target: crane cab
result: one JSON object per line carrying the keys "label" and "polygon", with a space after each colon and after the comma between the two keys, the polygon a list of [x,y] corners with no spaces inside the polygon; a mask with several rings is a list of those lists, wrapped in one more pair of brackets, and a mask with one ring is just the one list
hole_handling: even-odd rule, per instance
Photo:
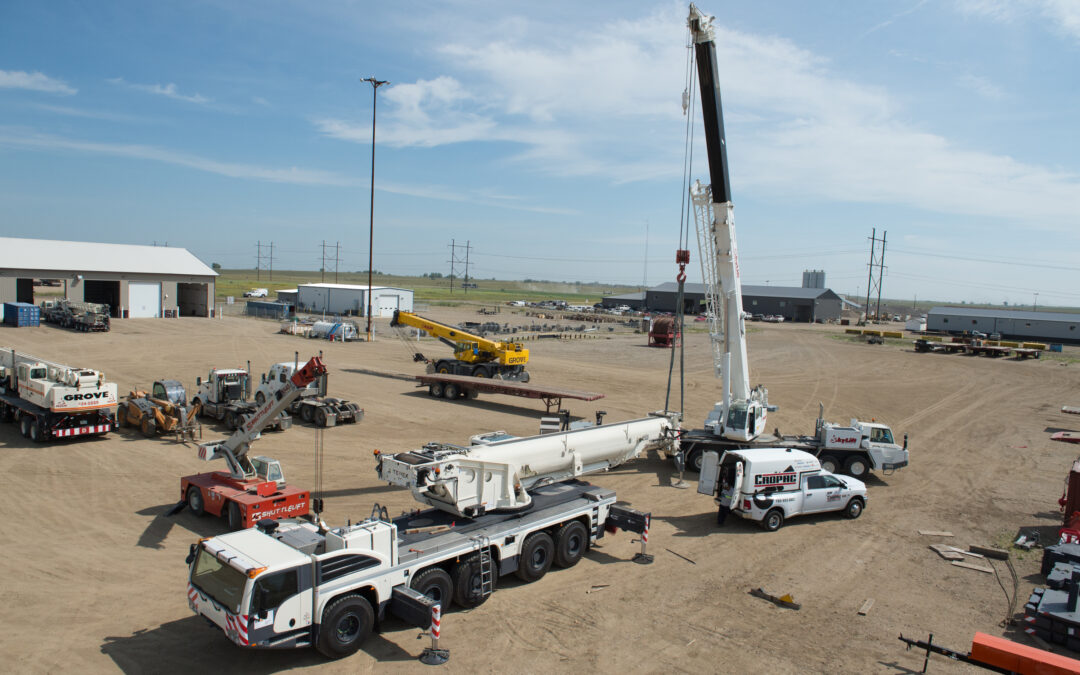
{"label": "crane cab", "polygon": [[760,435],[765,429],[767,410],[759,401],[752,400],[732,403],[724,420],[722,436],[725,438],[742,441],[749,441]]}

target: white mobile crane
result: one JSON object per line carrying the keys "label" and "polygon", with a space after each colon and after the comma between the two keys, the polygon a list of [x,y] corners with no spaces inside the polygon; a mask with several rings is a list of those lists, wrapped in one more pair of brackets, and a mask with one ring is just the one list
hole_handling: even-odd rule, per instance
{"label": "white mobile crane", "polygon": [[170,512],[171,516],[187,505],[197,517],[207,513],[226,518],[230,529],[248,528],[264,517],[272,519],[306,515],[310,508],[310,492],[286,484],[280,461],[261,456],[248,458],[251,443],[259,437],[259,433],[300,396],[308,385],[326,372],[323,362],[317,355],[284,382],[276,382],[271,394],[252,414],[244,416],[239,428],[226,440],[199,444],[198,457],[206,461],[225,459],[229,470],[203,473],[181,477],[181,500]]}
{"label": "white mobile crane", "polygon": [[[615,492],[573,478],[611,468],[650,448],[677,444],[678,415],[656,414],[649,418],[472,447],[430,444],[421,450],[378,456],[378,475],[392,484],[410,487],[418,500],[436,507],[392,518],[377,504],[370,519],[334,529],[306,519],[259,522],[258,527],[206,539],[190,547],[188,596],[189,608],[222,629],[231,640],[242,647],[276,648],[313,646],[330,658],[352,655],[387,612],[426,628],[429,615],[417,610],[418,601],[471,608],[482,604],[495,588],[500,575],[514,573],[526,583],[541,579],[552,566],[573,567],[599,538],[618,529],[647,534],[649,515],[617,504]],[[644,548],[636,562],[650,562]]]}
{"label": "white mobile crane", "polygon": [[762,386],[750,387],[744,315],[742,304],[740,275],[719,83],[712,17],[705,17],[692,4],[688,21],[696,54],[705,135],[712,185],[706,186],[697,181],[691,189],[706,297],[710,334],[714,357],[714,366],[721,381],[722,399],[707,416],[704,427],[717,436],[737,441],[752,441],[765,430],[767,411],[777,409],[768,405],[768,391]]}

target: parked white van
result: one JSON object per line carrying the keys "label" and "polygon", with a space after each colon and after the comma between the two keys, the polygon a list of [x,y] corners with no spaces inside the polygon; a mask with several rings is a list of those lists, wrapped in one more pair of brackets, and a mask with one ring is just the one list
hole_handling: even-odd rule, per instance
{"label": "parked white van", "polygon": [[778,530],[788,518],[803,514],[842,511],[849,518],[858,518],[866,505],[866,484],[854,478],[836,475],[823,470],[817,458],[807,452],[786,448],[753,448],[727,451],[721,456],[716,452],[706,452],[703,456],[698,492],[713,496],[719,507],[718,522],[722,523],[728,513],[759,522],[766,531]]}

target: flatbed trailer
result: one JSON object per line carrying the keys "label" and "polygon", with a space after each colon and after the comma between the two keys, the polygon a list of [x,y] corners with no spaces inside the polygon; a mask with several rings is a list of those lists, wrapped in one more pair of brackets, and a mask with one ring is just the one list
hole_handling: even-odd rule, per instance
{"label": "flatbed trailer", "polygon": [[427,387],[430,395],[436,398],[456,399],[461,398],[475,399],[481,393],[490,393],[508,395],[543,400],[549,414],[553,408],[558,411],[564,398],[587,401],[593,401],[604,398],[605,394],[561,388],[539,386],[512,381],[448,374],[426,374],[415,376],[419,387]]}
{"label": "flatbed trailer", "polygon": [[[647,534],[649,515],[617,504],[615,492],[576,479],[536,488],[531,507],[523,512],[490,512],[471,519],[434,509],[419,510],[393,519],[378,504],[368,520],[331,530],[304,520],[259,523],[259,527],[203,540],[191,546],[188,599],[191,610],[209,620],[237,645],[247,648],[316,648],[331,659],[351,655],[388,614],[406,618],[400,611],[405,592],[427,596],[445,611],[452,603],[463,608],[479,607],[496,588],[498,577],[514,572],[525,583],[541,579],[552,566],[573,567],[606,531],[622,530]],[[268,589],[282,587],[286,581],[291,593],[275,594]],[[646,554],[634,560],[647,562]]]}

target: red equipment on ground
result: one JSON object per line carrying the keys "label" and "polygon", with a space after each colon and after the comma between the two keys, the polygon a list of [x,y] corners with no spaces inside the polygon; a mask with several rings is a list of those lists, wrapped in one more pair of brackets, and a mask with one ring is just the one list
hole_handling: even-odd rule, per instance
{"label": "red equipment on ground", "polygon": [[672,348],[677,346],[681,340],[681,332],[676,331],[676,323],[673,317],[665,316],[652,319],[649,335],[649,346],[657,347]]}

